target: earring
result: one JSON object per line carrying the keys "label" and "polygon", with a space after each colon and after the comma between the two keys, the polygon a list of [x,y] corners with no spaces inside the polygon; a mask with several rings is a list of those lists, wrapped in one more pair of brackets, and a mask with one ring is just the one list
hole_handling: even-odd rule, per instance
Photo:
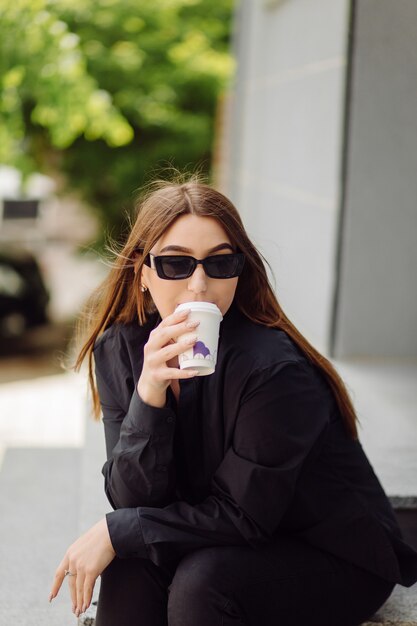
{"label": "earring", "polygon": [[147,291],[147,287],[143,285],[141,285],[141,287],[140,287],[142,292],[146,292]]}

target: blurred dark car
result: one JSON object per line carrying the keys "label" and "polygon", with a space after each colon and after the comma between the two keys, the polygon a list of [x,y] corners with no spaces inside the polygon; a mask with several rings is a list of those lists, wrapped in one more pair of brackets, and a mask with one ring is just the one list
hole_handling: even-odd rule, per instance
{"label": "blurred dark car", "polygon": [[50,296],[43,279],[39,265],[33,254],[19,248],[7,247],[2,245],[0,249],[0,337],[19,337],[28,329],[48,322],[47,308]]}

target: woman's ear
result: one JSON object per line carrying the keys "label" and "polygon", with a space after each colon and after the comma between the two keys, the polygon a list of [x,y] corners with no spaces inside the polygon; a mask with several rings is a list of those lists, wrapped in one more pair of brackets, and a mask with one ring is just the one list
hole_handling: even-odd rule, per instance
{"label": "woman's ear", "polygon": [[[136,254],[134,258],[134,264],[133,266],[135,277],[137,276],[139,267],[138,268],[141,257],[140,254]],[[145,268],[142,268],[142,274],[140,282],[141,291],[143,292],[147,291],[147,287],[143,282],[143,269]]]}

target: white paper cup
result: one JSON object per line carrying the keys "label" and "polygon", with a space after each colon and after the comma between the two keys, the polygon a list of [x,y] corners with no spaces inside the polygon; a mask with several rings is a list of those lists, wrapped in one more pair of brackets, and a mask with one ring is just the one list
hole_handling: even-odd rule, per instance
{"label": "white paper cup", "polygon": [[201,323],[195,328],[178,338],[178,341],[183,341],[189,336],[197,334],[197,340],[195,344],[182,353],[178,357],[180,369],[194,369],[198,371],[200,376],[208,375],[214,373],[217,359],[217,355],[220,323],[223,318],[220,310],[215,304],[204,302],[187,302],[179,305],[175,311],[178,312],[189,309],[191,310],[187,319],[191,321],[197,320]]}

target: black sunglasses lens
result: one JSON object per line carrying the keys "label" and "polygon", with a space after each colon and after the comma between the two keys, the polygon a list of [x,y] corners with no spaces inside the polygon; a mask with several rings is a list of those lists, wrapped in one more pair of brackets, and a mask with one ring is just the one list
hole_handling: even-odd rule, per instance
{"label": "black sunglasses lens", "polygon": [[241,255],[235,254],[228,255],[220,255],[209,257],[205,260],[205,267],[210,277],[217,278],[226,278],[238,276],[240,274],[242,267],[242,259]]}
{"label": "black sunglasses lens", "polygon": [[194,262],[191,257],[173,256],[164,256],[154,260],[159,264],[160,273],[164,278],[173,279],[182,279],[188,277],[192,273],[194,266]]}
{"label": "black sunglasses lens", "polygon": [[[155,265],[159,278],[174,280],[179,280],[187,278],[194,272],[197,262],[192,256],[166,256],[154,257]],[[244,255],[240,253],[234,254],[217,255],[205,258],[203,262],[204,268],[208,276],[215,278],[232,278],[240,275],[244,264]]]}

